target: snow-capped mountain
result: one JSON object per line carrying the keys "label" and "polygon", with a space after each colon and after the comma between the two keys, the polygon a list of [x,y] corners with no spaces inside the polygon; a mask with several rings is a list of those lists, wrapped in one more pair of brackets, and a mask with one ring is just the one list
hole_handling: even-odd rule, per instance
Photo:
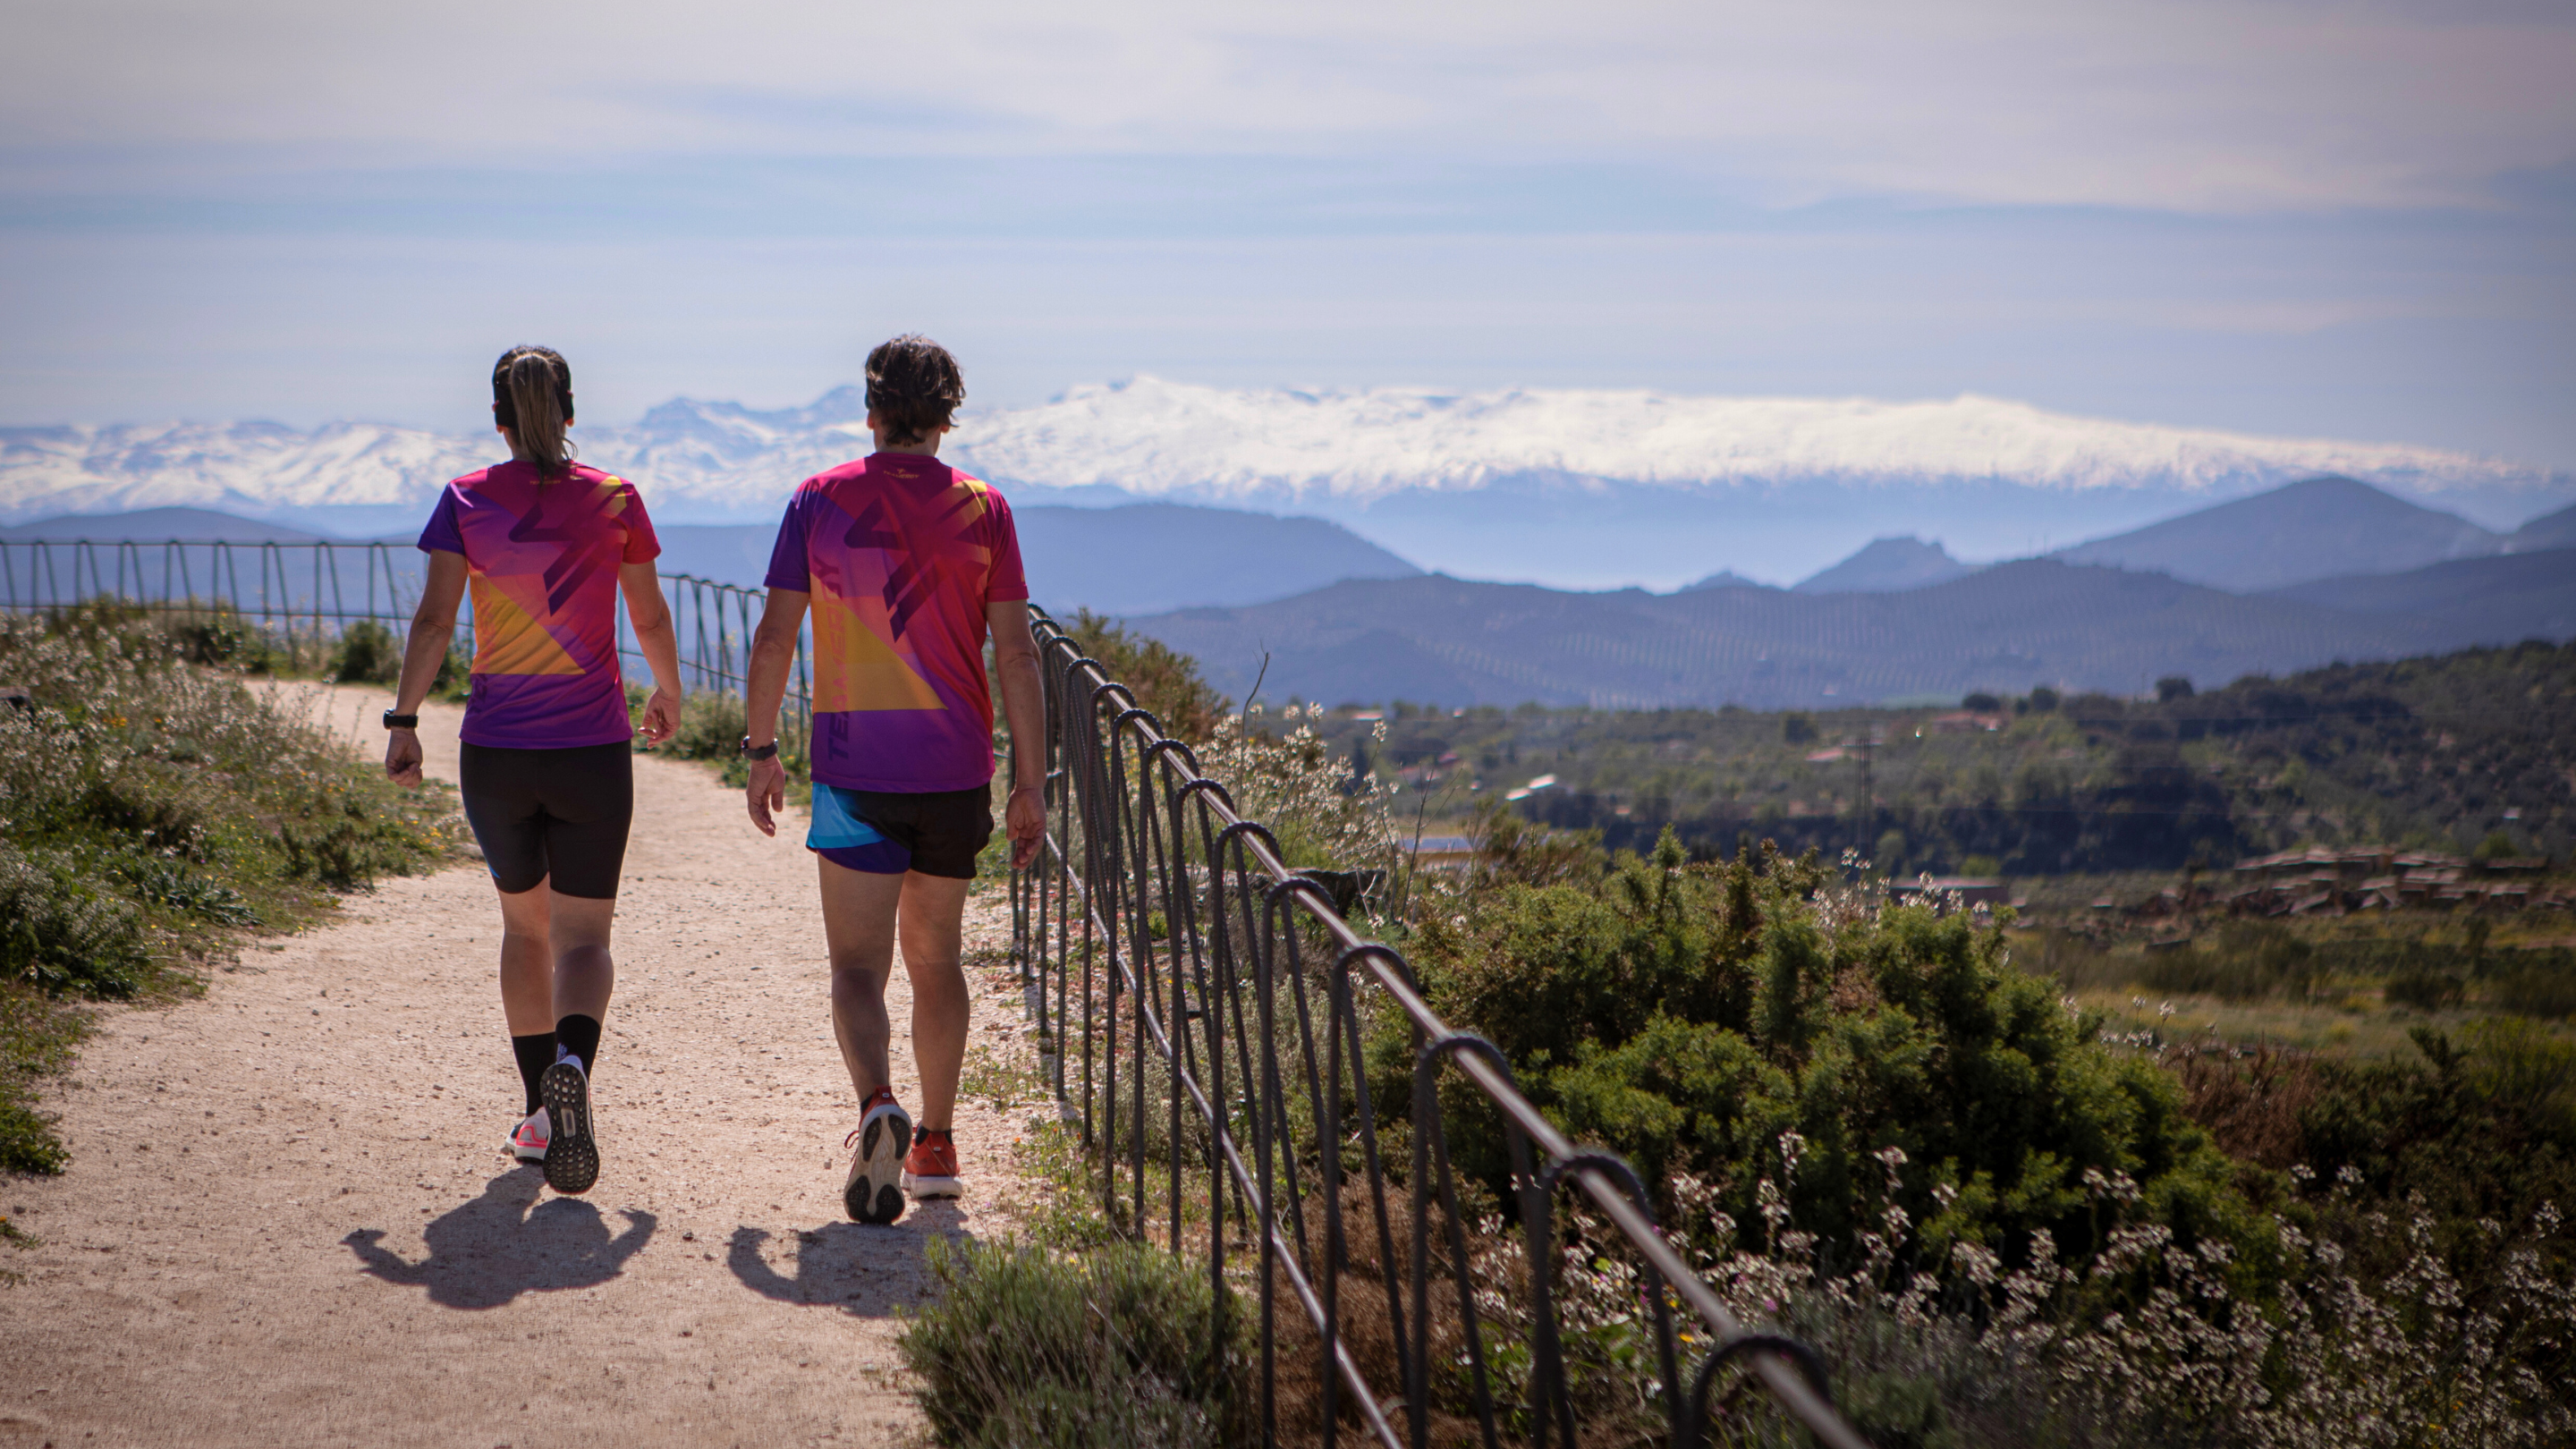
{"label": "snow-capped mountain", "polygon": [[2056,415],[2022,403],[1970,396],[1939,402],[1673,396],[1642,391],[1517,390],[1459,395],[1397,388],[1325,393],[1220,389],[1141,377],[1125,383],[1079,387],[1042,406],[998,414],[961,433],[961,442],[993,477],[1068,486],[1105,483],[1136,493],[1239,503],[1371,502],[1405,491],[1474,491],[1511,477],[1547,476],[1682,488],[1832,482],[1872,486],[2009,483],[2061,491],[2162,489],[2224,496],[2330,472],[2419,493],[2538,484],[2539,471],[2508,462],[2403,445],[2277,439]]}
{"label": "snow-capped mountain", "polygon": [[346,507],[419,507],[441,481],[482,465],[490,453],[483,440],[367,423],[332,423],[308,433],[267,422],[187,423],[0,429],[0,520],[15,521],[54,514],[121,512],[154,507],[202,507],[255,516]]}
{"label": "snow-capped mountain", "polygon": [[[1833,561],[1874,535],[1916,533],[1973,560],[2032,553],[2323,473],[2361,479],[2501,529],[2576,498],[2576,479],[2497,459],[2411,446],[2270,438],[2074,417],[1974,395],[1941,402],[1695,397],[1636,391],[1531,390],[1466,394],[1390,388],[1337,392],[1215,388],[1145,378],[1073,389],[1045,405],[964,416],[947,455],[1030,501],[1172,501],[1324,515],[1433,569],[1576,586],[1680,583],[1728,567],[1782,583]],[[0,430],[0,523],[62,513],[195,505],[357,534],[415,526],[439,482],[494,459],[496,439],[344,422],[305,433],[264,423],[45,427]],[[678,398],[630,425],[577,427],[582,457],[638,481],[660,520],[763,522],[797,480],[867,450],[862,397],[843,386],[805,407],[768,411]]]}

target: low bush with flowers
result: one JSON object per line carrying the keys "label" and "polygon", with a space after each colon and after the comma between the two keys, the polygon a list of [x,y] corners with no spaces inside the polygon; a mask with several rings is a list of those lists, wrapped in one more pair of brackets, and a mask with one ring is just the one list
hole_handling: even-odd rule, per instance
{"label": "low bush with flowers", "polygon": [[188,967],[220,951],[234,928],[289,925],[323,906],[333,892],[424,867],[453,839],[452,802],[444,791],[402,792],[289,702],[249,689],[232,669],[197,662],[201,640],[146,621],[141,612],[102,605],[45,617],[0,615],[0,679],[26,693],[0,711],[0,989],[17,997],[0,1030],[0,1168],[58,1171],[64,1153],[33,1104],[35,1080],[61,1053],[30,1044],[63,1040],[63,1001],[121,998],[185,983]]}

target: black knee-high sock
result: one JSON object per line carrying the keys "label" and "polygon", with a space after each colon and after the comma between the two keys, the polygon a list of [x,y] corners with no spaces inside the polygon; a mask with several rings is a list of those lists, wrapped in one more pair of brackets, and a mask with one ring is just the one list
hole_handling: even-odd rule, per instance
{"label": "black knee-high sock", "polygon": [[555,1032],[550,1032],[512,1037],[511,1042],[525,1092],[523,1115],[533,1115],[541,1104],[539,1080],[545,1070],[555,1059],[557,1040]]}
{"label": "black knee-high sock", "polygon": [[555,1037],[562,1050],[579,1059],[585,1074],[596,1076],[597,1052],[602,1031],[602,1023],[595,1017],[576,1014],[562,1017],[558,1020]]}

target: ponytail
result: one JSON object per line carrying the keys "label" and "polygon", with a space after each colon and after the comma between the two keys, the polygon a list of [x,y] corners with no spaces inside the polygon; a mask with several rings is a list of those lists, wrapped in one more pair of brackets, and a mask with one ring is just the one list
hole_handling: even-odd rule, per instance
{"label": "ponytail", "polygon": [[574,414],[569,364],[551,348],[522,345],[504,354],[493,369],[495,421],[513,431],[521,450],[544,476],[564,470],[574,452],[564,433]]}

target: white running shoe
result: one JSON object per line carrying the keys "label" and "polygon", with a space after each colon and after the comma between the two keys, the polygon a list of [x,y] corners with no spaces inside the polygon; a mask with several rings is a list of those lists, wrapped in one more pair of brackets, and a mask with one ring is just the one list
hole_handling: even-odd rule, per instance
{"label": "white running shoe", "polygon": [[889,1088],[882,1088],[870,1098],[861,1126],[845,1138],[845,1147],[856,1147],[844,1186],[844,1205],[851,1219],[862,1224],[891,1224],[902,1215],[906,1200],[900,1184],[903,1162],[912,1141],[912,1124]]}
{"label": "white running shoe", "polygon": [[525,1163],[542,1163],[550,1140],[549,1114],[541,1105],[536,1112],[522,1119],[509,1136],[506,1149],[519,1161]]}

